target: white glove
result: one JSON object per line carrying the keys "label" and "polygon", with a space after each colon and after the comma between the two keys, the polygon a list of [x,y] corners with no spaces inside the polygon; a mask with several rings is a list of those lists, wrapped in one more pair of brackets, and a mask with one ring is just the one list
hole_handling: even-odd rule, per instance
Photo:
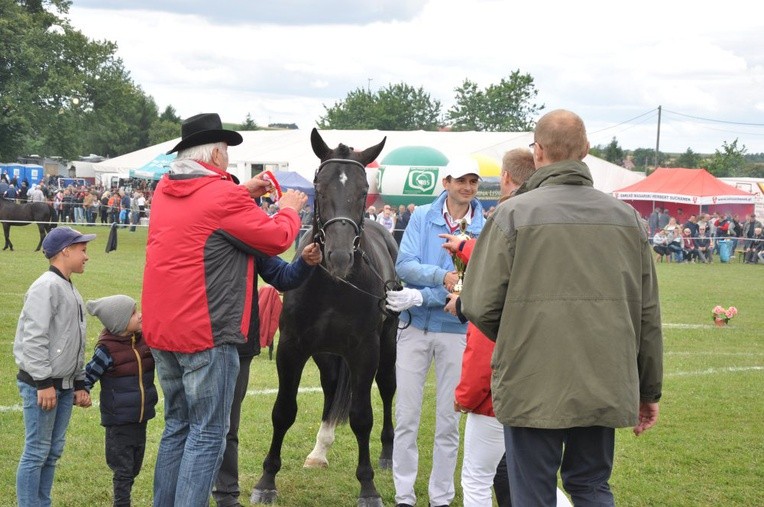
{"label": "white glove", "polygon": [[387,295],[386,308],[394,312],[401,312],[414,306],[420,306],[423,302],[423,298],[421,293],[418,289],[404,288],[400,290],[388,290],[386,294]]}

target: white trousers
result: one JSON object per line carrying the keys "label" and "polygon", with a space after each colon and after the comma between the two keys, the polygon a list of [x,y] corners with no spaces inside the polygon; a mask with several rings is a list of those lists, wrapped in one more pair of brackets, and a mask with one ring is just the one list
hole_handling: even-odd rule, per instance
{"label": "white trousers", "polygon": [[464,451],[461,478],[464,507],[492,507],[492,488],[497,466],[505,451],[504,434],[504,427],[495,417],[477,414],[469,413],[466,420],[464,440]]}
{"label": "white trousers", "polygon": [[[505,451],[504,432],[504,426],[494,417],[469,413],[466,420],[464,442],[464,452],[461,476],[464,507],[492,507],[492,489],[497,466]],[[556,507],[571,507],[571,502],[558,486]]]}
{"label": "white trousers", "polygon": [[416,504],[416,497],[414,489],[418,470],[418,452],[417,439],[422,407],[424,386],[430,366],[434,361],[436,381],[436,411],[432,466],[429,479],[428,492],[430,505],[449,505],[455,496],[454,476],[459,445],[459,427],[460,415],[453,407],[455,389],[461,375],[461,361],[466,342],[466,336],[462,334],[427,332],[410,326],[400,332],[397,345],[396,374],[397,385],[395,415],[396,419],[393,455],[393,477],[396,493],[396,503]]}

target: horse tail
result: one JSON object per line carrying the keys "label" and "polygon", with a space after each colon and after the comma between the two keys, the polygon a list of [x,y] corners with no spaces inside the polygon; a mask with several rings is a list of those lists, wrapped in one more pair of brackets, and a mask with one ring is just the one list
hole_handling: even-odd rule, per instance
{"label": "horse tail", "polygon": [[337,380],[336,387],[332,403],[327,414],[326,421],[335,426],[348,422],[352,393],[350,382],[350,371],[345,359],[340,356],[332,356],[336,366],[335,369],[337,376]]}

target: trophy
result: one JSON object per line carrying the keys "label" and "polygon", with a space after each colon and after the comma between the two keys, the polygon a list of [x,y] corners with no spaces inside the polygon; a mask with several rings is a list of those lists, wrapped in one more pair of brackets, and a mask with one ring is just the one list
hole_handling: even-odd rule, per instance
{"label": "trophy", "polygon": [[[455,284],[451,292],[458,295],[461,291],[463,287],[463,279],[466,268],[466,264],[455,252],[452,256],[453,263],[458,276],[458,280]],[[455,235],[462,240],[467,240],[471,238],[466,232],[467,223],[465,219],[462,219],[459,224],[459,233]]]}

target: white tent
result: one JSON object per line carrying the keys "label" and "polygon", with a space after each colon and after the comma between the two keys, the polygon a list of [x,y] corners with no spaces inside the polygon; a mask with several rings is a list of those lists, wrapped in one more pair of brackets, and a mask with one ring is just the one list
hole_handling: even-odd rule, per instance
{"label": "white tent", "polygon": [[[504,153],[512,148],[527,147],[533,140],[533,133],[478,132],[381,131],[377,130],[321,130],[321,136],[331,148],[341,143],[361,150],[376,144],[386,137],[385,147],[380,156],[380,160],[392,150],[406,146],[426,146],[439,150],[449,158],[471,154],[484,154],[500,162]],[[240,132],[245,140],[241,145],[229,148],[230,170],[243,180],[250,177],[253,165],[263,165],[273,169],[296,171],[311,182],[318,161],[311,148],[309,130],[262,130]],[[595,188],[608,193],[643,179],[643,174],[631,171],[590,155],[585,160],[593,175]],[[175,139],[96,164],[96,171],[128,174],[129,170],[139,168],[160,154],[172,148],[180,139]]]}

